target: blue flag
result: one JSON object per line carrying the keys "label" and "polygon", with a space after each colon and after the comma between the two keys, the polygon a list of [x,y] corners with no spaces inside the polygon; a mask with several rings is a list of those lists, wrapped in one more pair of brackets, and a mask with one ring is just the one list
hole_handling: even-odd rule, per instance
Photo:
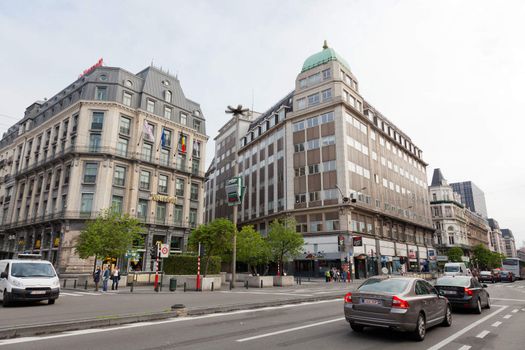
{"label": "blue flag", "polygon": [[161,139],[161,145],[163,148],[166,144],[166,138],[164,128],[162,128]]}

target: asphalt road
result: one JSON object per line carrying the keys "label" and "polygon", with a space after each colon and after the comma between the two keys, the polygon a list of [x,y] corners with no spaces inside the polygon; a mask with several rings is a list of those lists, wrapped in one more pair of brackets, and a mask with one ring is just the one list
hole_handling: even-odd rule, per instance
{"label": "asphalt road", "polygon": [[409,339],[406,334],[368,328],[362,333],[353,333],[342,315],[342,300],[283,306],[269,309],[239,311],[226,314],[215,314],[189,318],[181,318],[149,323],[139,323],[111,328],[86,330],[39,337],[13,339],[0,341],[0,349],[99,349],[107,347],[114,349],[147,349],[151,350],[176,349],[269,349],[283,348],[304,350],[318,348],[333,349],[393,349],[466,350],[491,349],[520,350],[524,348],[525,336],[522,326],[525,322],[525,280],[510,284],[498,284],[489,286],[493,307],[479,315],[462,312],[453,313],[453,324],[451,328],[436,327],[429,330],[424,342],[415,342]]}

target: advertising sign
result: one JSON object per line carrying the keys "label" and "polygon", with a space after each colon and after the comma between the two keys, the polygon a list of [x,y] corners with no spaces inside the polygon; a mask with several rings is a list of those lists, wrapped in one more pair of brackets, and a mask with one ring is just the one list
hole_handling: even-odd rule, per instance
{"label": "advertising sign", "polygon": [[353,239],[353,246],[355,247],[359,247],[363,246],[363,241],[361,236],[354,236]]}

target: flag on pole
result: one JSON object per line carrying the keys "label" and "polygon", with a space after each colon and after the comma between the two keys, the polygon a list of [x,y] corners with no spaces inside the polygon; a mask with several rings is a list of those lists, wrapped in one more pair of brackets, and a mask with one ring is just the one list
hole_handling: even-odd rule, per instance
{"label": "flag on pole", "polygon": [[162,128],[161,139],[161,146],[164,147],[166,146],[166,137],[164,128]]}
{"label": "flag on pole", "polygon": [[186,153],[186,147],[187,139],[186,141],[187,136],[186,135],[181,133],[180,135],[179,142],[179,151],[183,153]]}
{"label": "flag on pole", "polygon": [[151,125],[146,122],[148,121],[144,121],[144,131],[148,136],[151,142],[152,141],[154,140],[153,129]]}

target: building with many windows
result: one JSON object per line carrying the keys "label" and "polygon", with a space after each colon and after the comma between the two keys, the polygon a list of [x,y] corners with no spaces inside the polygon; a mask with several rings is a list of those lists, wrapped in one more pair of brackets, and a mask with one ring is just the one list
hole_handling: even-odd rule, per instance
{"label": "building with many windows", "polygon": [[505,249],[504,242],[501,230],[498,221],[492,218],[489,218],[488,221],[491,231],[490,235],[492,247],[493,247],[493,251],[501,254],[505,254]]}
{"label": "building with many windows", "polygon": [[158,241],[170,244],[173,253],[183,251],[190,228],[202,223],[203,209],[200,203],[203,199],[206,136],[204,119],[199,105],[185,97],[177,78],[152,66],[134,74],[120,68],[99,65],[89,70],[82,76],[50,99],[36,102],[28,107],[23,118],[8,130],[0,142],[0,205],[2,205],[0,227],[0,258],[16,257],[19,252],[40,253],[63,273],[75,273],[91,271],[94,261],[79,259],[74,250],[75,242],[87,219],[92,219],[104,208],[112,207],[116,210],[136,217],[146,224],[145,244],[135,247],[139,257],[130,264],[136,269],[150,270],[152,266],[148,249]]}
{"label": "building with many windows", "polygon": [[430,204],[433,223],[436,230],[434,242],[440,256],[445,256],[451,247],[458,247],[462,248],[466,257],[471,257],[472,249],[477,245],[481,244],[492,250],[491,232],[490,227],[484,217],[472,211],[461,203],[461,198],[459,194],[453,191],[452,186],[448,184],[439,168],[434,170],[431,185],[429,186]]}
{"label": "building with many windows", "polygon": [[[288,269],[300,273],[321,274],[332,266],[347,268],[345,261],[349,261],[357,278],[380,273],[382,266],[390,272],[429,269],[429,260],[435,256],[432,246],[432,228],[426,180],[426,166],[421,151],[410,138],[366,101],[359,92],[359,83],[345,60],[326,44],[321,51],[307,58],[295,82],[295,88],[264,113],[252,121],[244,134],[240,134],[232,145],[237,151],[238,174],[243,177],[246,195],[238,213],[240,224],[251,224],[265,236],[271,221],[287,215],[296,219],[298,232],[302,233],[305,239],[304,253]],[[207,202],[208,220],[215,218],[212,207],[221,204],[216,200]],[[212,186],[217,196],[224,191],[225,177]],[[212,176],[217,179],[217,167]]]}
{"label": "building with many windows", "polygon": [[464,182],[452,183],[450,185],[456,193],[460,195],[462,203],[472,212],[476,212],[486,218],[488,217],[486,204],[484,192],[477,186],[473,182],[469,181]]}
{"label": "building with many windows", "polygon": [[514,236],[511,230],[509,229],[501,229],[501,231],[504,243],[504,248],[505,248],[504,252],[505,256],[509,258],[513,258],[517,257],[517,251]]}

